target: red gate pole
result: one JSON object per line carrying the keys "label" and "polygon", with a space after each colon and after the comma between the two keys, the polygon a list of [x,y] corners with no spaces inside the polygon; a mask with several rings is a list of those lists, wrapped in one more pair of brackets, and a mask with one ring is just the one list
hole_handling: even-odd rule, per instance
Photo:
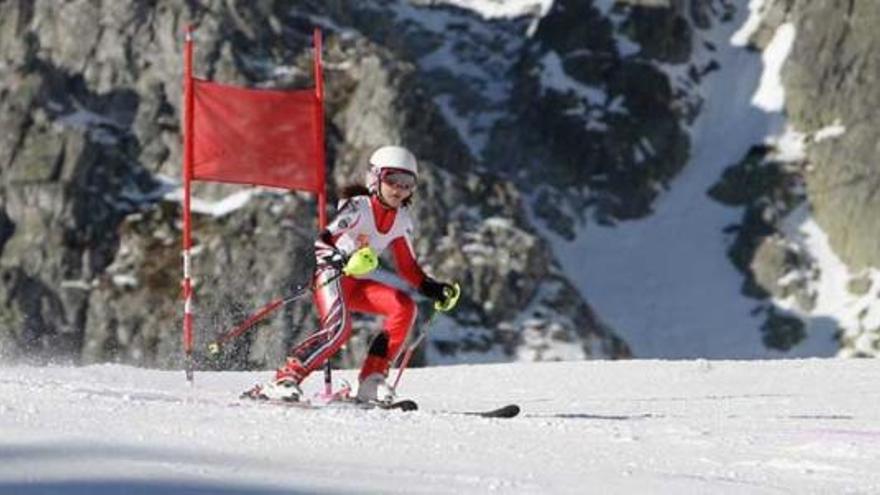
{"label": "red gate pole", "polygon": [[193,132],[194,126],[193,121],[194,100],[192,71],[193,29],[192,25],[187,25],[185,37],[184,69],[184,103],[183,156],[183,274],[182,288],[184,301],[183,330],[183,348],[185,356],[185,369],[187,381],[192,385],[194,377],[193,348],[193,300],[193,290],[191,278],[191,207],[190,203],[193,157]]}
{"label": "red gate pole", "polygon": [[327,221],[326,216],[326,172],[325,141],[324,118],[324,89],[322,55],[322,34],[320,28],[315,28],[313,35],[314,49],[314,61],[315,93],[317,102],[315,114],[316,143],[317,159],[319,163],[319,183],[323,189],[318,192],[318,222],[319,230],[323,230],[326,226]]}
{"label": "red gate pole", "polygon": [[[325,139],[324,134],[324,98],[322,52],[322,34],[320,28],[315,28],[313,32],[315,93],[316,99],[315,114],[315,134],[319,176],[319,183],[322,189],[318,192],[318,227],[320,233],[326,226],[326,160],[324,148]],[[327,398],[332,397],[332,365],[329,357],[324,366],[324,393]]]}

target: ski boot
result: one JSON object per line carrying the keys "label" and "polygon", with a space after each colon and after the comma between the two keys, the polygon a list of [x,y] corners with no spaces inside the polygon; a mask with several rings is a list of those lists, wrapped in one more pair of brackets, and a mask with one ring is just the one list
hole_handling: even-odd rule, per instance
{"label": "ski boot", "polygon": [[246,398],[260,400],[278,400],[288,402],[295,402],[300,401],[303,396],[303,392],[299,385],[303,378],[302,367],[299,362],[289,358],[285,366],[277,370],[275,380],[265,385],[258,384],[243,393],[240,398]]}
{"label": "ski boot", "polygon": [[360,402],[388,405],[394,403],[396,396],[394,388],[385,381],[385,375],[381,373],[373,373],[361,380],[357,391],[356,400]]}

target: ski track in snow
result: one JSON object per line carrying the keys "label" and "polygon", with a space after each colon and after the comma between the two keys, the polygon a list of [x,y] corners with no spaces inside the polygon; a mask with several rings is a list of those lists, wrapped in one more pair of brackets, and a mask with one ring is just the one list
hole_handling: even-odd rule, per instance
{"label": "ski track in snow", "polygon": [[[64,368],[0,367],[0,493],[27,495],[50,493],[80,494],[151,493],[197,494],[364,493],[745,493],[877,493],[880,488],[880,416],[876,380],[880,367],[876,360],[809,360],[732,362],[714,361],[610,361],[434,367],[407,371],[400,394],[418,400],[422,410],[414,413],[341,409],[309,410],[237,401],[238,393],[271,373],[216,372],[197,373],[195,387],[187,385],[181,372],[146,370],[116,365]],[[522,405],[522,416],[508,420],[491,420],[430,411],[485,409],[513,402]],[[321,379],[315,376],[305,383],[308,393],[319,390]],[[353,380],[355,371],[340,371],[337,375]]]}

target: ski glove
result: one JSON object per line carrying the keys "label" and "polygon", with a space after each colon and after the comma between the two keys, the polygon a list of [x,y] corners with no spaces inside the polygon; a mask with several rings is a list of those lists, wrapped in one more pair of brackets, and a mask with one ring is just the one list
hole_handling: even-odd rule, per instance
{"label": "ski glove", "polygon": [[378,258],[374,250],[371,247],[367,246],[356,250],[349,258],[342,270],[345,275],[352,276],[358,276],[367,274],[377,268],[378,264]]}
{"label": "ski glove", "polygon": [[315,244],[317,262],[318,268],[331,267],[337,270],[342,270],[346,263],[347,259],[344,253],[333,245],[332,240],[321,238]]}
{"label": "ski glove", "polygon": [[447,312],[451,310],[456,306],[461,294],[460,286],[458,283],[450,284],[436,281],[430,278],[426,278],[420,288],[420,292],[427,297],[434,300],[434,309],[443,312]]}

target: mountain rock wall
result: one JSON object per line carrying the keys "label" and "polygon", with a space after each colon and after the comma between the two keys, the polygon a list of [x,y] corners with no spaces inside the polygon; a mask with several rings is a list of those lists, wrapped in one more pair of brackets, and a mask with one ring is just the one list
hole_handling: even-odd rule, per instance
{"label": "mountain rock wall", "polygon": [[[493,352],[503,358],[558,359],[552,350],[556,342],[577,346],[580,357],[628,357],[628,347],[601,321],[567,280],[545,244],[528,221],[523,193],[510,179],[484,166],[438,106],[423,68],[390,39],[361,31],[354,21],[365,13],[362,3],[208,1],[183,3],[110,1],[0,2],[0,278],[0,356],[45,361],[101,362],[114,361],[169,368],[180,364],[180,208],[174,192],[181,174],[180,113],[184,26],[196,23],[195,73],[203,78],[256,87],[301,87],[311,84],[311,27],[324,26],[327,93],[328,154],[331,188],[362,180],[369,152],[382,144],[399,143],[410,147],[420,159],[422,181],[414,206],[418,227],[416,249],[427,270],[439,278],[459,280],[465,289],[461,306],[452,316],[457,325],[481,331],[455,335],[453,348]],[[250,195],[245,205],[221,215],[195,212],[196,339],[201,345],[270,300],[305,282],[313,265],[311,243],[315,234],[315,201],[305,195],[201,183],[194,188],[195,198],[209,202]],[[316,318],[309,301],[291,305],[225,351],[220,362],[201,362],[203,366],[248,368],[277,366],[290,346],[314,328]],[[378,321],[358,319],[359,335],[343,355],[339,364],[352,365]],[[477,15],[457,11],[476,25],[483,22]],[[388,2],[374,2],[370,9],[389,8]]]}
{"label": "mountain rock wall", "polygon": [[[790,129],[803,134],[804,156],[793,160],[779,160],[779,150],[757,145],[738,164],[733,164],[713,191],[717,200],[746,207],[730,257],[746,276],[744,291],[756,298],[794,299],[797,309],[810,313],[815,307],[819,296],[814,283],[823,275],[816,263],[784,232],[789,216],[807,210],[826,233],[833,251],[849,268],[848,292],[855,300],[878,292],[867,269],[880,266],[880,221],[875,213],[880,205],[876,192],[880,186],[875,157],[879,135],[873,114],[879,97],[874,86],[880,72],[874,53],[879,42],[873,26],[880,16],[880,4],[869,0],[824,1],[776,0],[764,3],[762,23],[749,40],[755,49],[767,48],[778,28],[787,22],[795,28],[795,38],[781,74],[785,90],[785,112]],[[796,317],[769,309],[764,342],[770,347],[786,351],[805,337],[804,324]],[[863,320],[853,328],[838,328],[842,355],[880,355],[880,329]],[[862,320],[871,312],[866,306],[857,317]],[[723,193],[737,191],[737,196]],[[860,339],[867,343],[855,344]]]}

